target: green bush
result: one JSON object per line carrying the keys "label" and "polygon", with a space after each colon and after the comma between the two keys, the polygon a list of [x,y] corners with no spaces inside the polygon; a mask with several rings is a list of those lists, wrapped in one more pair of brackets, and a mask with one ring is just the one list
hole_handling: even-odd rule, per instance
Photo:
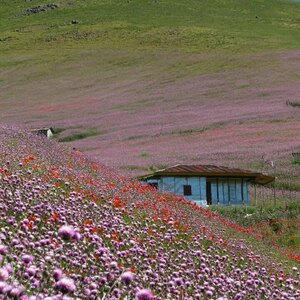
{"label": "green bush", "polygon": [[281,230],[283,226],[280,222],[273,222],[272,224],[271,222],[271,227],[274,232],[277,233],[280,231],[281,231]]}
{"label": "green bush", "polygon": [[64,137],[58,139],[59,142],[70,142],[72,141],[84,139],[89,137],[98,135],[99,133],[95,130],[88,130],[88,131],[81,133],[79,133],[71,135]]}

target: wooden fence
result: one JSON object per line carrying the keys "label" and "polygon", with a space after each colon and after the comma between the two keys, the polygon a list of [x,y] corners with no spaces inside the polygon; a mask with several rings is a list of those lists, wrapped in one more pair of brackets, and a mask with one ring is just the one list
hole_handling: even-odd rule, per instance
{"label": "wooden fence", "polygon": [[249,190],[250,194],[250,205],[259,206],[286,206],[296,204],[300,205],[300,191],[295,191],[283,189],[280,189],[271,185],[267,187],[263,186],[251,185]]}

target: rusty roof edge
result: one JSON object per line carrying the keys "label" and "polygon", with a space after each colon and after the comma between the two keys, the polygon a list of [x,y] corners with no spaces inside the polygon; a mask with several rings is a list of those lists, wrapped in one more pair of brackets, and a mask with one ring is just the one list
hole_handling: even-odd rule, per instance
{"label": "rusty roof edge", "polygon": [[[161,176],[198,176],[200,175],[205,176],[216,177],[220,176],[225,177],[235,177],[254,178],[254,182],[260,184],[264,185],[274,181],[275,177],[270,175],[259,172],[251,171],[252,170],[235,169],[241,171],[239,172],[226,173],[224,172],[216,172],[212,174],[213,173],[207,172],[189,172],[191,173],[185,172],[168,172],[167,170],[175,167],[186,166],[196,166],[194,165],[178,164],[164,169],[158,170],[152,173],[135,177],[138,179],[144,179],[144,180],[152,177]],[[224,168],[229,170],[232,168],[221,166],[214,166],[220,168]],[[266,179],[268,178],[268,180],[266,181],[259,180],[259,176],[261,179],[262,177]],[[203,165],[203,167],[211,166],[213,165]]]}
{"label": "rusty roof edge", "polygon": [[229,170],[238,170],[246,172],[261,174],[261,172],[252,171],[252,170],[236,168],[232,168],[224,166],[210,165],[211,164],[204,165],[186,164],[178,164],[162,169],[158,170],[152,173],[155,173],[163,171],[177,167],[193,167],[200,166],[208,168],[206,167],[213,167],[221,169],[222,168]]}
{"label": "rusty roof edge", "polygon": [[[243,172],[248,175],[251,175],[251,177],[255,176],[264,175],[269,176],[260,172],[245,169],[233,168],[223,166],[207,165],[202,165],[200,166],[207,167],[212,167],[223,168],[229,170],[239,170],[231,173],[239,174],[237,173],[243,173]],[[190,164],[175,164],[177,165],[170,166],[170,167],[158,170],[148,175],[156,175],[154,174],[160,175],[170,173],[179,175],[180,173],[185,174],[190,172],[186,171],[188,172],[183,171],[177,172],[176,171],[172,172],[173,171],[168,172],[167,170],[182,166],[189,167],[193,167],[198,165]],[[200,172],[191,172],[189,173],[196,174],[211,174],[211,172],[202,171],[204,172],[198,171]],[[216,174],[223,174],[224,171],[219,173],[217,172],[214,173]]]}
{"label": "rusty roof edge", "polygon": [[[255,182],[259,184],[265,185],[270,183],[274,181],[275,181],[275,177],[267,174],[261,173],[255,178]],[[263,180],[263,178],[265,179],[267,180]],[[262,180],[259,179],[262,178]]]}
{"label": "rusty roof edge", "polygon": [[[238,174],[203,174],[205,173],[197,174],[193,174],[189,175],[187,174],[169,173],[165,173],[161,174],[151,173],[152,174],[148,174],[135,177],[140,180],[144,180],[163,176],[188,176],[186,177],[194,176],[198,176],[200,175],[208,177],[221,177],[225,178],[229,177],[234,178],[238,177],[243,178],[254,179],[254,182],[258,184],[265,185],[270,183],[274,181],[275,177],[268,175],[260,173],[261,174],[242,174],[244,175]],[[268,178],[268,180],[262,180],[258,179],[263,176],[264,178]]]}

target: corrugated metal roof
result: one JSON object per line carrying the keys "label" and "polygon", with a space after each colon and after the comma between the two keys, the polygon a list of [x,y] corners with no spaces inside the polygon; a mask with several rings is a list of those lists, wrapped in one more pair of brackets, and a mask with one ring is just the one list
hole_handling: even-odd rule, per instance
{"label": "corrugated metal roof", "polygon": [[266,184],[275,180],[274,176],[271,176],[257,172],[235,168],[230,168],[222,166],[208,165],[177,165],[161,170],[159,170],[153,173],[139,177],[139,179],[145,179],[153,177],[170,176],[199,176],[222,177],[239,177],[252,179],[256,183],[262,184]]}

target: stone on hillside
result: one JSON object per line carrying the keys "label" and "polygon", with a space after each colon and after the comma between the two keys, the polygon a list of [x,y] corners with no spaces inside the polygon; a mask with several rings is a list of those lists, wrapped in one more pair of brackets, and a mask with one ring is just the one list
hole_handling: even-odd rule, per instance
{"label": "stone on hillside", "polygon": [[52,3],[45,5],[41,5],[27,9],[24,13],[28,15],[35,14],[48,11],[48,10],[52,10],[58,8],[58,5],[53,3]]}

